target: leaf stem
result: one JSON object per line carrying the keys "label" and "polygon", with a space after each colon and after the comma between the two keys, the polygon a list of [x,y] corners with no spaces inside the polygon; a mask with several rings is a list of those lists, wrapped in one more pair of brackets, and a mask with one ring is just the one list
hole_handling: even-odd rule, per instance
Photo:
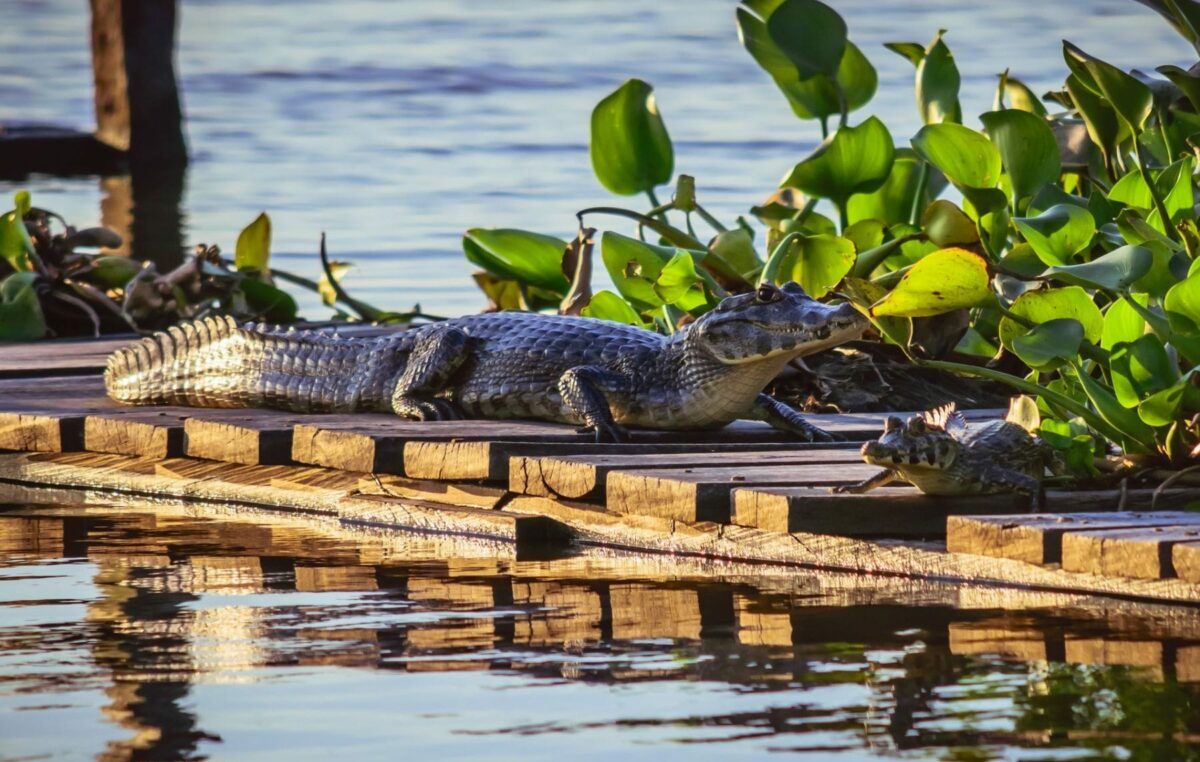
{"label": "leaf stem", "polygon": [[798,231],[793,231],[785,235],[778,243],[769,256],[760,276],[759,284],[768,283],[774,283],[778,269],[783,258],[793,241],[805,235]]}
{"label": "leaf stem", "polygon": [[718,220],[714,217],[703,207],[698,202],[695,206],[695,210],[705,222],[718,232],[726,232],[727,228]]}
{"label": "leaf stem", "polygon": [[604,214],[623,217],[634,220],[662,235],[668,242],[677,247],[701,251],[705,251],[706,247],[692,236],[666,223],[635,211],[617,207],[590,207],[577,212],[577,217],[589,214]]}
{"label": "leaf stem", "polygon": [[1172,224],[1163,200],[1142,159],[1135,134],[1133,141],[1135,146],[1133,154],[1136,167],[1147,186],[1154,204],[1155,210],[1159,213],[1165,234],[1175,243],[1179,243],[1179,235]]}
{"label": "leaf stem", "polygon": [[909,212],[909,224],[915,227],[919,224],[924,210],[923,205],[924,198],[927,192],[931,166],[928,162],[922,159],[918,175],[917,185]]}

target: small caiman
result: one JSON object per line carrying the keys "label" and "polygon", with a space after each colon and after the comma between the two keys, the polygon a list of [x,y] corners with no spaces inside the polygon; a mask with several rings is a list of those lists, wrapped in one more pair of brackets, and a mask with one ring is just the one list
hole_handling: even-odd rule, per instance
{"label": "small caiman", "polygon": [[514,312],[484,313],[421,326],[376,338],[350,338],[252,325],[241,327],[231,318],[209,318],[177,326],[116,351],[109,359],[104,380],[110,397],[126,404],[277,408],[298,412],[391,412],[409,419],[525,418],[578,424],[594,432],[598,442],[622,441],[625,427],[660,429],[712,429],[743,417],[755,418],[814,441],[831,436],[805,421],[798,411],[761,392],[791,359],[841,344],[860,335],[868,323],[850,304],[826,305],[811,298],[795,283],[779,288],[765,284],[753,292],[724,298],[716,307],[667,337],[635,326],[594,319]]}
{"label": "small caiman", "polygon": [[886,419],[883,434],[876,440],[865,442],[861,451],[864,461],[886,469],[858,484],[832,488],[835,493],[863,493],[897,480],[908,482],[925,494],[945,496],[1015,492],[1030,495],[1034,511],[1040,508],[1042,483],[1047,467],[1056,473],[1063,469],[1054,449],[1016,422],[1015,402],[1006,420],[992,420],[970,425],[951,403],[931,411],[910,417],[906,423],[894,415]]}

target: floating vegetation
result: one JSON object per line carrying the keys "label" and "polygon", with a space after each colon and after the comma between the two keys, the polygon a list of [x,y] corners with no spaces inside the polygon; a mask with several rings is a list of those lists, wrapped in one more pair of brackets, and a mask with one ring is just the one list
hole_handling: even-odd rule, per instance
{"label": "floating vegetation", "polygon": [[[916,106],[925,126],[899,145],[884,122],[871,115],[852,124],[851,115],[869,105],[878,85],[877,73],[837,12],[818,0],[744,0],[735,13],[740,42],[778,86],[798,119],[817,122],[823,140],[785,173],[779,187],[747,212],[766,230],[763,242],[745,216],[724,224],[701,206],[695,178],[679,175],[669,202],[657,197],[674,173],[673,145],[650,84],[633,78],[602,99],[592,112],[590,154],[599,183],[616,195],[647,198],[648,210],[603,205],[578,211],[580,234],[574,242],[521,230],[469,230],[463,244],[467,258],[485,271],[475,277],[496,309],[553,309],[669,331],[712,308],[726,294],[751,289],[760,282],[798,282],[813,296],[841,294],[871,318],[877,337],[927,369],[985,377],[1036,398],[1040,432],[1079,473],[1093,473],[1095,459],[1115,447],[1144,461],[1185,465],[1200,459],[1200,238],[1195,205],[1195,165],[1200,152],[1200,73],[1159,66],[1161,77],[1125,72],[1065,41],[1065,87],[1039,99],[1018,79],[1003,71],[980,130],[964,124],[957,65],[943,31],[926,44],[899,41],[885,46],[914,65]],[[1196,46],[1198,28],[1180,3],[1150,4]],[[590,290],[590,256],[594,238],[616,292]],[[635,222],[634,235],[585,227],[601,216]]]}

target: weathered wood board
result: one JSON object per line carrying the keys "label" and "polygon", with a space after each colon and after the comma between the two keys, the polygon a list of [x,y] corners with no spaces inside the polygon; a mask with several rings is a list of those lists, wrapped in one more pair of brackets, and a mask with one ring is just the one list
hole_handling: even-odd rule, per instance
{"label": "weathered wood board", "polygon": [[[861,464],[856,443],[847,443],[841,447],[798,443],[794,445],[782,444],[771,450],[764,449],[765,445],[716,445],[705,450],[665,452],[660,447],[622,446],[603,452],[548,457],[535,455],[510,457],[508,483],[510,491],[522,494],[557,497],[588,502],[603,503],[606,496],[606,481],[609,474],[616,471],[650,469],[658,470],[721,466],[726,468],[792,465]],[[628,447],[640,448],[631,453]]]}
{"label": "weathered wood board", "polygon": [[[1007,558],[1040,565],[1061,563],[1063,555],[1063,536],[1069,532],[1084,530],[1105,530],[1163,526],[1194,520],[1200,522],[1200,514],[1170,511],[1134,511],[1087,513],[1071,511],[1070,513],[1015,516],[951,516],[947,523],[947,547],[948,551]],[[1181,490],[1173,497],[1186,498],[1186,490]]]}
{"label": "weathered wood board", "polygon": [[162,459],[184,455],[184,423],[189,412],[176,408],[146,408],[137,410],[122,410],[93,413],[85,416],[82,449],[93,452],[141,456]]}
{"label": "weathered wood board", "polygon": [[[1172,563],[1178,577],[1192,583],[1200,584],[1200,542],[1182,542],[1174,545],[1172,549]],[[1200,669],[1196,674],[1200,675]]]}
{"label": "weathered wood board", "polygon": [[[733,523],[774,531],[817,532],[850,536],[935,537],[948,536],[948,525],[962,528],[951,518],[993,515],[1026,514],[1008,519],[996,518],[1003,524],[1029,517],[1029,497],[1016,494],[979,495],[964,497],[939,497],[924,495],[914,488],[903,486],[888,486],[861,495],[830,494],[827,489],[769,487],[737,490],[734,494]],[[1123,498],[1118,490],[1078,491],[1051,491],[1045,493],[1044,510],[1074,514],[1078,511],[1116,511]],[[1158,503],[1164,507],[1180,507],[1194,500],[1194,490],[1166,490],[1158,496]],[[1154,490],[1129,490],[1124,497],[1126,507],[1148,507],[1154,499]],[[961,530],[955,540],[954,552],[973,552],[964,549],[964,534]]]}
{"label": "weathered wood board", "polygon": [[854,483],[875,474],[879,468],[860,463],[838,463],[835,468],[790,466],[772,466],[713,468],[657,469],[609,472],[606,483],[607,505],[610,510],[621,513],[649,515],[683,521],[710,521],[718,523],[730,523],[732,514],[731,495],[734,489],[781,486],[829,486]]}
{"label": "weathered wood board", "polygon": [[1173,560],[1173,546],[1180,543],[1194,543],[1200,541],[1200,514],[1190,514],[1189,518],[1164,526],[1149,526],[1121,529],[1084,529],[1064,534],[1062,540],[1062,566],[1063,570],[1100,575],[1149,579],[1170,578],[1176,576]]}

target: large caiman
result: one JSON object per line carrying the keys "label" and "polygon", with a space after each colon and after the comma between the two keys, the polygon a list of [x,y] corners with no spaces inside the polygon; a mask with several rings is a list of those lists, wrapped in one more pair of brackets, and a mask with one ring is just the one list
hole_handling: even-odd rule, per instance
{"label": "large caiman", "polygon": [[798,411],[761,392],[790,360],[843,343],[860,335],[868,323],[850,304],[826,305],[811,298],[795,283],[779,288],[765,284],[753,292],[724,298],[716,307],[668,337],[634,326],[593,319],[517,312],[486,313],[425,325],[376,338],[350,338],[322,333],[237,324],[232,318],[208,318],[173,327],[118,350],[109,358],[104,378],[109,396],[127,404],[273,408],[306,413],[390,412],[412,420],[441,420],[461,418],[534,419],[577,424],[595,433],[597,442],[624,441],[627,427],[654,429],[700,429],[720,427],[738,418],[759,419],[811,441],[832,437],[806,421]]}

